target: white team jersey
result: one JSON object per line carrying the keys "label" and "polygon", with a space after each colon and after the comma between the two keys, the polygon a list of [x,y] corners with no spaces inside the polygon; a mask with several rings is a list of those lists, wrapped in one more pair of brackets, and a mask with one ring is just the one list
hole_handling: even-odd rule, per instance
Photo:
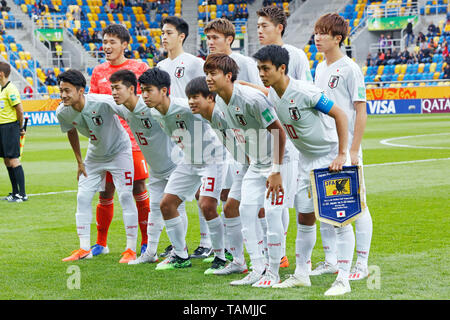
{"label": "white team jersey", "polygon": [[323,119],[320,115],[321,112],[315,108],[323,94],[323,91],[309,82],[293,79],[291,76],[289,83],[281,99],[274,89],[270,87],[269,94],[269,98],[274,104],[277,115],[285,130],[287,135],[300,153],[315,156],[321,156],[326,155],[331,151],[335,149],[338,143],[338,139],[336,130],[328,130]]}
{"label": "white team jersey", "polygon": [[291,45],[284,43],[282,47],[286,49],[289,53],[288,75],[295,79],[313,82],[308,59],[304,51]]}
{"label": "white team jersey", "polygon": [[174,59],[167,58],[161,61],[156,66],[169,73],[171,79],[170,94],[171,97],[186,98],[185,89],[187,84],[193,79],[200,76],[205,76],[203,70],[204,60],[191,54],[184,52],[178,56]]}
{"label": "white team jersey", "polygon": [[[212,116],[210,123],[212,127],[216,133],[219,139],[226,148],[230,154],[238,163],[248,165],[248,158],[245,153],[245,151],[242,147],[245,139],[242,135],[240,135],[238,130],[234,130],[230,128],[222,112],[218,108],[214,108]],[[241,143],[237,142],[241,140]]]}
{"label": "white team jersey", "polygon": [[219,163],[223,162],[227,152],[211,127],[209,123],[200,116],[192,113],[189,107],[187,99],[179,98],[171,98],[169,108],[166,114],[162,115],[159,111],[154,108],[151,109],[151,115],[158,122],[162,129],[178,146],[184,153],[185,163],[199,165]]}
{"label": "white team jersey", "polygon": [[[273,106],[269,100],[260,90],[247,86],[235,83],[232,96],[228,105],[225,102],[220,96],[216,95],[216,103],[215,107],[222,113],[228,127],[233,130],[236,136],[236,141],[250,158],[250,162],[253,167],[259,169],[265,169],[272,164],[272,136],[266,128],[278,119]],[[285,152],[283,162],[290,161],[289,149],[285,147]],[[215,116],[220,115],[218,112]]]}
{"label": "white team jersey", "polygon": [[237,80],[240,80],[263,86],[262,80],[260,78],[258,69],[256,61],[250,57],[241,54],[237,52],[233,51],[230,56],[237,64],[239,68],[239,71],[237,76]]}
{"label": "white team jersey", "polygon": [[112,96],[99,94],[87,94],[85,97],[85,105],[81,112],[77,111],[70,106],[59,105],[56,111],[56,115],[59,121],[62,132],[66,132],[75,127],[81,134],[89,138],[89,142],[86,157],[88,159],[97,162],[104,162],[109,161],[120,152],[127,149],[131,149],[131,143],[128,135],[116,115],[116,105]]}
{"label": "white team jersey", "polygon": [[141,96],[133,111],[128,110],[124,105],[117,106],[117,114],[126,120],[143,154],[149,165],[151,176],[158,178],[163,178],[176,167],[183,155],[181,151],[175,144],[162,130],[158,122],[152,117],[150,108],[148,108]]}
{"label": "white team jersey", "polygon": [[[352,59],[347,56],[345,56],[328,66],[325,60],[319,63],[316,69],[315,78],[315,85],[325,91],[328,98],[335,102],[346,114],[348,119],[348,126],[349,132],[348,145],[350,149],[353,140],[354,126],[355,125],[356,111],[354,108],[354,102],[361,101],[366,102],[366,92],[364,80],[364,77],[360,68]],[[327,119],[330,123],[329,126],[334,126],[334,121]]]}

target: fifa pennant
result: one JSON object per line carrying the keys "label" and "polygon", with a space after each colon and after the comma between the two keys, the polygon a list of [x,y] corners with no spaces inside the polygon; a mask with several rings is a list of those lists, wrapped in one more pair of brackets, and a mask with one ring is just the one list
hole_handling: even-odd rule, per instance
{"label": "fifa pennant", "polygon": [[342,227],[352,222],[358,218],[365,208],[365,204],[362,199],[361,194],[361,180],[362,174],[360,166],[344,166],[342,170],[338,172],[331,172],[326,168],[312,170],[310,174],[314,204],[315,215],[318,220],[338,227]]}

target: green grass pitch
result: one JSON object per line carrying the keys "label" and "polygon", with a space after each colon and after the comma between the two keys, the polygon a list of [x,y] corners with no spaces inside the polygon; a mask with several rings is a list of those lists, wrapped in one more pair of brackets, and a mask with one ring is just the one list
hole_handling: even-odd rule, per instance
{"label": "green grass pitch", "polygon": [[[311,288],[279,289],[259,289],[248,287],[230,287],[229,282],[243,276],[237,275],[221,277],[202,274],[208,265],[194,259],[192,268],[180,271],[154,271],[155,265],[122,266],[118,261],[125,246],[125,237],[120,206],[116,198],[115,215],[109,234],[110,254],[79,262],[65,263],[60,261],[79,245],[75,227],[76,192],[62,192],[76,190],[76,164],[66,136],[60,132],[59,127],[29,127],[24,155],[22,161],[26,176],[27,191],[31,196],[29,201],[24,203],[0,202],[0,271],[0,299],[52,300],[65,299],[139,299],[245,300],[249,299],[274,300],[328,299],[322,295],[334,281],[335,275],[312,277]],[[363,144],[368,204],[373,220],[373,236],[369,263],[375,275],[367,280],[351,282],[352,292],[336,299],[448,299],[450,292],[448,285],[450,258],[450,222],[449,215],[450,176],[450,115],[369,116]],[[189,225],[187,243],[191,251],[197,247],[199,239],[197,206],[193,202],[188,204]],[[282,279],[295,270],[295,212],[291,209],[291,221],[287,238],[287,254],[291,264],[289,268],[281,270]],[[0,197],[11,192],[6,169],[0,169]],[[317,229],[317,241],[312,258],[313,265],[323,259],[319,229]],[[70,286],[73,265],[81,277],[79,290]],[[169,243],[164,230],[159,249],[163,250]],[[91,239],[95,241],[95,213],[94,210]],[[381,144],[382,139],[401,138],[387,141],[392,145]],[[83,155],[88,141],[82,138]],[[53,192],[57,194],[32,195]],[[95,196],[93,209],[97,200]]]}

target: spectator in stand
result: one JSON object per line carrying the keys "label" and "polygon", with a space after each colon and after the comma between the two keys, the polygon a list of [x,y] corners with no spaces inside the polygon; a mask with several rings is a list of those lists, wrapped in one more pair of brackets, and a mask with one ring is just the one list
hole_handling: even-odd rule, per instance
{"label": "spectator in stand", "polygon": [[419,32],[417,39],[416,45],[419,46],[420,46],[420,45],[422,41],[426,41],[427,39],[423,32]]}
{"label": "spectator in stand", "polygon": [[6,32],[5,27],[3,23],[4,22],[0,20],[0,35],[4,35]]}
{"label": "spectator in stand", "polygon": [[409,59],[407,60],[407,64],[414,64],[418,62],[418,58],[416,54],[413,52],[412,54],[411,52]]}
{"label": "spectator in stand", "polygon": [[124,8],[123,4],[119,1],[116,5],[116,8],[114,12],[117,13],[123,13],[124,9]]}
{"label": "spectator in stand", "polygon": [[139,48],[138,46],[137,50],[141,59],[145,59],[146,58],[145,54],[146,56],[146,49],[144,44],[142,43],[140,43]]}
{"label": "spectator in stand", "polygon": [[428,32],[427,37],[433,37],[437,35],[437,31],[436,27],[432,21],[431,23],[428,27]]}
{"label": "spectator in stand", "polygon": [[449,54],[448,45],[447,41],[444,41],[443,45],[443,49],[442,53],[444,58],[446,58]]}
{"label": "spectator in stand", "polygon": [[136,28],[135,26],[136,31],[136,35],[137,34],[142,36],[143,35],[143,31],[145,28],[145,27],[142,21],[137,21],[136,24]]}
{"label": "spectator in stand", "polygon": [[47,74],[47,77],[45,81],[45,85],[49,86],[53,86],[57,85],[57,80],[55,75],[53,71],[51,70],[49,70]]}
{"label": "spectator in stand", "polygon": [[393,35],[389,34],[386,37],[386,42],[385,40],[386,46],[384,47],[388,48],[392,48],[393,45],[392,36]]}
{"label": "spectator in stand", "polygon": [[447,64],[443,71],[444,72],[443,79],[450,79],[450,65],[448,64]]}
{"label": "spectator in stand", "polygon": [[380,65],[384,65],[385,63],[384,58],[385,60],[385,55],[383,51],[379,49],[377,59],[377,63],[378,67]]}
{"label": "spectator in stand", "polygon": [[379,44],[379,49],[383,52],[384,52],[386,45],[386,39],[384,35],[385,34],[381,34],[378,42]]}
{"label": "spectator in stand", "polygon": [[428,42],[427,44],[426,40],[421,40],[420,45],[419,44],[420,49],[427,49],[428,47]]}
{"label": "spectator in stand", "polygon": [[400,55],[400,63],[402,64],[406,64],[407,62],[410,58],[410,54],[407,48],[405,48],[405,49]]}
{"label": "spectator in stand", "polygon": [[430,63],[432,59],[431,55],[430,54],[430,50],[428,49],[422,49],[419,51],[418,58],[418,62],[421,63]]}
{"label": "spectator in stand", "polygon": [[388,47],[387,52],[385,56],[385,59],[386,65],[391,65],[395,64],[396,58],[394,57],[394,53],[393,53],[391,48],[389,48]]}
{"label": "spectator in stand", "polygon": [[95,43],[102,43],[103,39],[101,32],[98,31],[94,31],[93,35],[92,36],[92,41]]}
{"label": "spectator in stand", "polygon": [[315,45],[314,34],[312,34],[308,42],[308,45]]}
{"label": "spectator in stand", "polygon": [[407,47],[414,42],[414,35],[413,31],[412,18],[408,19],[408,23],[406,29],[406,47]]}

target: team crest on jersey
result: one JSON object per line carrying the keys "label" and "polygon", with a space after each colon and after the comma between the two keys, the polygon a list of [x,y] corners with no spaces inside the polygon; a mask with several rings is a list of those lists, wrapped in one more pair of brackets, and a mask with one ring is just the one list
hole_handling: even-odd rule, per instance
{"label": "team crest on jersey", "polygon": [[289,113],[292,120],[296,121],[300,120],[300,115],[299,111],[297,107],[290,107],[289,109]]}
{"label": "team crest on jersey", "polygon": [[328,83],[328,86],[332,89],[336,88],[338,86],[339,78],[341,78],[337,75],[331,75]]}
{"label": "team crest on jersey", "polygon": [[239,123],[243,126],[247,125],[247,123],[243,115],[241,114],[236,114],[236,117]]}
{"label": "team crest on jersey", "polygon": [[176,121],[176,124],[179,129],[181,129],[186,130],[187,128],[187,127],[184,121]]}
{"label": "team crest on jersey", "polygon": [[141,122],[143,126],[144,127],[148,129],[150,129],[152,126],[151,122],[149,118],[143,118],[145,119],[141,119]]}
{"label": "team crest on jersey", "polygon": [[92,117],[92,122],[93,120],[94,125],[99,126],[101,126],[103,124],[103,120],[101,116],[100,115],[98,116]]}
{"label": "team crest on jersey", "polygon": [[182,78],[184,75],[185,67],[177,67],[175,71],[175,76],[178,78]]}

